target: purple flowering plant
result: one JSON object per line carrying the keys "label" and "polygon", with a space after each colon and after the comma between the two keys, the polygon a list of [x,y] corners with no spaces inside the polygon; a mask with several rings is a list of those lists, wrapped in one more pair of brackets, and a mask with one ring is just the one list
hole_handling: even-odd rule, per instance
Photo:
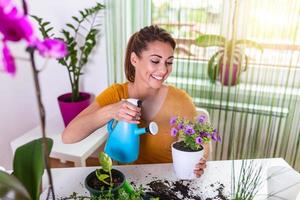
{"label": "purple flowering plant", "polygon": [[49,154],[52,144],[52,139],[46,138],[45,125],[45,111],[41,96],[39,77],[41,70],[37,66],[35,60],[36,52],[42,56],[49,58],[62,59],[68,54],[67,45],[61,40],[48,37],[43,39],[38,38],[28,17],[28,11],[27,4],[25,0],[22,1],[23,9],[19,9],[12,0],[0,0],[0,47],[3,51],[0,51],[0,65],[1,71],[12,76],[16,74],[17,68],[15,62],[15,57],[13,53],[10,49],[11,44],[21,42],[25,42],[26,48],[24,49],[28,54],[28,60],[31,64],[36,94],[36,100],[37,100],[42,133],[42,139],[33,141],[24,145],[16,150],[13,165],[13,175],[10,175],[0,170],[0,185],[4,187],[0,191],[0,199],[4,198],[13,191],[15,192],[19,199],[39,199],[41,178],[44,171],[44,164],[45,166],[49,180],[49,195],[51,191],[53,200],[55,198],[49,162]]}
{"label": "purple flowering plant", "polygon": [[193,120],[189,120],[179,116],[175,116],[170,119],[171,130],[170,132],[171,136],[176,137],[178,136],[180,140],[184,142],[185,146],[191,149],[192,150],[198,150],[202,149],[202,144],[210,142],[212,140],[217,142],[221,142],[221,138],[218,132],[208,121],[207,117],[204,115],[199,115]]}

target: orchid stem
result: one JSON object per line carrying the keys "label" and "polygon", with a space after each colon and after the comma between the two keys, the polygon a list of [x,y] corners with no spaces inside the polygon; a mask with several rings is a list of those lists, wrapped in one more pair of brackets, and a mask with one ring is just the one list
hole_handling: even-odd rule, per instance
{"label": "orchid stem", "polygon": [[22,4],[24,13],[24,15],[27,15],[28,13],[28,9],[27,5],[26,0],[22,0]]}
{"label": "orchid stem", "polygon": [[49,164],[48,160],[49,162],[48,154],[49,154],[48,150],[48,146],[46,138],[45,125],[46,124],[45,119],[45,111],[44,106],[42,102],[40,85],[38,75],[39,71],[37,70],[34,58],[34,49],[32,48],[28,48],[28,52],[30,53],[30,57],[31,65],[33,70],[33,74],[35,86],[37,100],[38,102],[39,114],[41,124],[42,134],[42,145],[44,160],[45,165],[49,181],[49,190],[51,191],[53,199],[55,199],[52,177],[50,168]]}

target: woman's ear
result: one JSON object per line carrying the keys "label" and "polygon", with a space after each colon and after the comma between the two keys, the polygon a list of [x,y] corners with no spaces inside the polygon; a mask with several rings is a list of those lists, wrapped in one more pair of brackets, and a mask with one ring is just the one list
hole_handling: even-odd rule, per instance
{"label": "woman's ear", "polygon": [[132,52],[130,58],[131,63],[135,68],[136,66],[138,61],[138,57],[135,52]]}

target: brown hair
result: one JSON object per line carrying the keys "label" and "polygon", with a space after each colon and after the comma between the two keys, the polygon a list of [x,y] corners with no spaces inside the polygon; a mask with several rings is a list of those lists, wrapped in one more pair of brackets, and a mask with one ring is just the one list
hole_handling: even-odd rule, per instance
{"label": "brown hair", "polygon": [[127,45],[126,53],[125,58],[125,74],[128,81],[133,82],[135,77],[135,69],[133,65],[131,63],[131,53],[134,52],[139,58],[140,56],[142,51],[147,49],[148,44],[155,41],[159,41],[169,43],[174,50],[176,46],[176,42],[168,32],[162,28],[161,28],[156,25],[150,25],[152,26],[147,26],[143,28],[139,31],[135,33],[131,36]]}

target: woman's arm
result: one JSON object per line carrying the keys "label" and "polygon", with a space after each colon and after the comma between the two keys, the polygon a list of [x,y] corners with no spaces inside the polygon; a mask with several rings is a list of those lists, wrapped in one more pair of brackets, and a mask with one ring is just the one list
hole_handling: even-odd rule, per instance
{"label": "woman's arm", "polygon": [[84,110],[70,122],[63,132],[62,135],[62,141],[65,143],[74,143],[79,141],[85,138],[99,128],[103,126],[112,119],[128,121],[127,122],[131,123],[139,123],[141,109],[138,107],[126,101],[121,101],[119,102],[102,107],[99,106],[97,102],[94,102]]}
{"label": "woman's arm", "polygon": [[62,137],[62,141],[65,143],[74,143],[79,141],[85,138],[99,128],[106,124],[112,117],[111,112],[109,112],[109,106],[106,106],[102,108],[97,104],[99,103],[94,102],[89,106],[85,109],[70,122],[63,132]]}

